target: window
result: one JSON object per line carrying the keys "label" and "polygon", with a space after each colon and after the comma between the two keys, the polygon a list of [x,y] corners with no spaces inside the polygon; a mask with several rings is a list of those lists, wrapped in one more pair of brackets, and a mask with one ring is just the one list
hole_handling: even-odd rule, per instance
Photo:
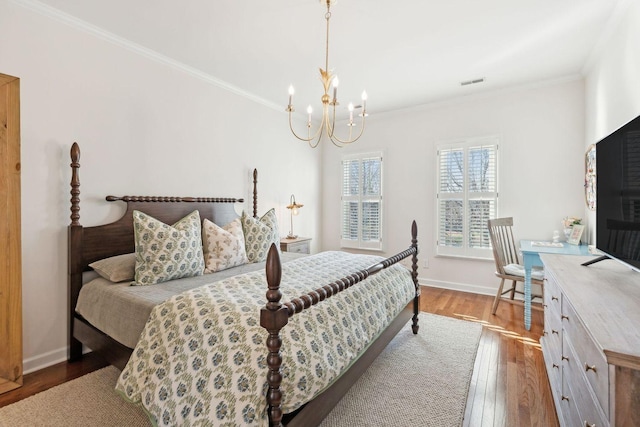
{"label": "window", "polygon": [[486,221],[497,216],[498,192],[497,188],[498,142],[497,137],[487,137],[440,145],[438,149],[437,227],[437,254],[486,258],[492,258],[491,245]]}
{"label": "window", "polygon": [[342,181],[341,222],[341,246],[350,248],[382,250],[382,153],[368,153],[343,158],[342,165],[343,177]]}

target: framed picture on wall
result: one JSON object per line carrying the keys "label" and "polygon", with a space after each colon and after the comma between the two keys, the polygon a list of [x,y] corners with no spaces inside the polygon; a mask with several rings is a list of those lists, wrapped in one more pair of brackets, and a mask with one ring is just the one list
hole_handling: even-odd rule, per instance
{"label": "framed picture on wall", "polygon": [[570,235],[567,241],[567,243],[575,245],[579,245],[582,234],[584,230],[584,225],[581,225],[577,224],[572,226],[572,230]]}
{"label": "framed picture on wall", "polygon": [[596,209],[596,148],[595,144],[591,144],[588,148],[585,157],[585,196],[587,207],[593,211]]}

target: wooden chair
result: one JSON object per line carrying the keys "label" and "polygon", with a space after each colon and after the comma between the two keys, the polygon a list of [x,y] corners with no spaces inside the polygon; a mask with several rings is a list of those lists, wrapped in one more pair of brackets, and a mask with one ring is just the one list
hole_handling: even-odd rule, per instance
{"label": "wooden chair", "polygon": [[[515,294],[525,294],[516,288],[517,282],[524,282],[524,266],[519,263],[518,252],[513,235],[513,218],[507,217],[488,220],[488,226],[496,268],[495,275],[501,279],[500,285],[494,300],[491,314],[495,314],[499,303],[502,300],[513,304],[524,305],[523,301],[514,299]],[[543,271],[541,267],[534,267],[532,270],[531,284],[543,285]],[[503,290],[506,279],[512,282],[510,289]],[[532,300],[535,298],[542,298],[542,294],[533,294],[532,290]],[[510,298],[501,298],[508,293]],[[532,308],[541,309],[541,307],[536,307],[532,306]]]}

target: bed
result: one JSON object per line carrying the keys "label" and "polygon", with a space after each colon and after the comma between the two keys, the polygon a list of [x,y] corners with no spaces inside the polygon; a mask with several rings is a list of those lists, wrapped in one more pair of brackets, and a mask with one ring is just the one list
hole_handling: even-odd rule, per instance
{"label": "bed", "polygon": [[[417,228],[415,222],[411,225],[411,243],[409,248],[389,258],[333,253],[324,253],[301,258],[280,252],[275,244],[270,246],[266,260],[225,270],[223,276],[205,284],[203,276],[166,282],[159,285],[137,287],[120,284],[125,293],[142,293],[143,307],[120,309],[118,314],[109,313],[108,307],[116,305],[107,292],[117,289],[113,283],[100,285],[102,278],[96,276],[89,264],[116,256],[126,256],[135,251],[132,212],[140,211],[170,225],[196,209],[201,219],[223,224],[237,216],[234,205],[245,200],[232,198],[158,197],[144,196],[107,196],[106,201],[127,203],[123,218],[109,224],[87,227],[80,225],[80,148],[75,142],[71,149],[71,223],[68,229],[69,247],[69,361],[82,358],[83,344],[123,371],[119,385],[125,398],[137,383],[144,385],[150,381],[130,376],[143,365],[150,365],[154,355],[165,354],[170,358],[167,350],[159,351],[155,345],[144,348],[158,328],[153,326],[167,323],[159,317],[166,307],[190,297],[199,308],[204,294],[208,298],[210,312],[227,307],[219,295],[232,289],[245,289],[247,283],[261,287],[261,309],[245,310],[243,304],[229,311],[251,311],[248,323],[263,328],[259,338],[253,340],[260,343],[249,351],[262,353],[258,377],[266,376],[253,394],[264,401],[264,411],[251,406],[252,422],[274,425],[318,425],[402,327],[411,320],[413,333],[418,332],[419,288],[417,278]],[[307,387],[307,380],[312,376],[295,377],[300,357],[314,352],[322,354],[341,372],[317,376],[328,378],[326,384]],[[343,351],[323,353],[314,336],[324,326],[346,337],[348,344],[337,344],[338,351],[344,348],[357,354],[343,357]],[[125,337],[116,333],[118,320],[126,326],[136,323],[125,316],[139,311],[150,318],[142,326],[132,327],[135,332]],[[298,329],[308,329],[307,342],[314,344],[313,351],[301,348],[294,355],[286,351]],[[300,397],[301,404],[286,405],[295,398],[289,382],[312,390],[310,397]],[[87,308],[100,299],[107,300],[107,309],[95,320]],[[257,171],[253,171],[253,217],[257,219]],[[351,332],[345,333],[324,323],[341,320]],[[176,424],[176,418],[163,420],[162,411],[151,415],[157,423]],[[83,295],[93,286],[106,291],[87,299]],[[384,295],[392,300],[380,303],[388,312],[372,306],[377,298]],[[412,258],[410,271],[396,264],[406,258]],[[385,289],[386,283],[399,282],[400,291]],[[140,390],[137,395],[139,404],[144,395],[148,400],[151,393]],[[334,340],[323,331],[322,338],[325,343]],[[202,318],[194,315],[193,324],[202,323]],[[357,304],[362,322],[362,327],[355,313]],[[215,424],[234,424],[228,418]],[[187,415],[193,417],[195,412],[190,405]],[[331,308],[329,300],[339,308]],[[168,370],[163,367],[155,372]]]}

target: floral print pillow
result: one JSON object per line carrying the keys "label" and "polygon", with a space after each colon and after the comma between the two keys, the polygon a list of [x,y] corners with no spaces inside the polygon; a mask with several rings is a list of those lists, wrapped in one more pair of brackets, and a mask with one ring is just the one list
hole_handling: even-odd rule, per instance
{"label": "floral print pillow", "polygon": [[271,244],[274,243],[279,250],[280,241],[277,217],[274,209],[271,209],[259,219],[250,216],[243,212],[241,219],[244,233],[247,257],[250,263],[265,261]]}
{"label": "floral print pillow", "polygon": [[219,226],[205,218],[202,226],[204,256],[205,262],[205,273],[212,273],[248,263],[245,247],[245,239],[240,218],[238,218],[223,227]]}
{"label": "floral print pillow", "polygon": [[164,223],[142,212],[134,210],[133,215],[134,237],[136,258],[135,271],[135,281],[132,285],[151,285],[179,278],[203,275],[204,261],[202,248],[201,227],[199,212],[195,210],[171,226]]}

